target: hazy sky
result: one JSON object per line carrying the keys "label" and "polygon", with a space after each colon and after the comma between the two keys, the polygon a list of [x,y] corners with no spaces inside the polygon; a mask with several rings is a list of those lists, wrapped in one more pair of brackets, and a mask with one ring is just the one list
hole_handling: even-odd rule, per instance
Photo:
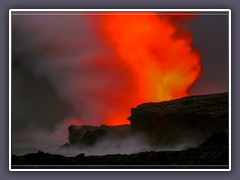
{"label": "hazy sky", "polygon": [[191,94],[209,94],[219,92],[228,92],[228,67],[229,63],[228,58],[228,16],[224,15],[202,15],[187,24],[186,27],[188,27],[192,33],[194,38],[194,47],[202,53],[202,62],[204,74],[196,83],[191,90]]}

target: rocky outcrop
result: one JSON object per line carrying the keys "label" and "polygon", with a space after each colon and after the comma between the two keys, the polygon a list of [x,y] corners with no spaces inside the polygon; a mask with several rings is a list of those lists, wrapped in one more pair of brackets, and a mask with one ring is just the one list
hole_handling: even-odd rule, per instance
{"label": "rocky outcrop", "polygon": [[137,134],[141,134],[144,138],[150,147],[156,148],[161,147],[174,150],[179,149],[186,149],[190,147],[196,147],[199,145],[213,133],[216,133],[228,130],[228,93],[223,93],[219,94],[185,97],[180,99],[155,103],[145,103],[136,107],[131,110],[131,116],[128,118],[131,122],[130,126],[126,125],[118,126],[109,126],[103,125],[98,127],[92,126],[69,126],[69,140],[68,144],[63,145],[62,148],[75,147],[92,147],[104,139],[109,139],[120,142],[130,136]]}
{"label": "rocky outcrop", "polygon": [[[157,103],[145,103],[133,109],[130,117],[131,125],[115,126],[102,126],[98,127],[90,126],[69,126],[69,142],[63,145],[62,148],[89,146],[94,147],[99,142],[104,139],[108,139],[113,140],[108,144],[112,146],[112,142],[120,142],[124,139],[135,134],[143,134],[146,138],[148,143],[157,147],[173,147],[180,144],[190,145],[185,148],[169,151],[165,150],[145,151],[128,155],[124,154],[117,154],[98,156],[85,156],[85,154],[81,153],[74,157],[68,157],[41,152],[28,154],[21,156],[12,155],[12,165],[15,165],[14,168],[22,168],[22,165],[29,165],[28,168],[91,168],[111,168],[111,164],[115,168],[133,168],[133,165],[146,165],[146,168],[152,167],[157,168],[211,168],[216,169],[229,167],[229,151],[228,112],[228,93],[221,94],[187,97],[175,100]],[[74,165],[72,166],[64,166],[66,165]],[[139,166],[134,167],[139,169]]]}
{"label": "rocky outcrop", "polygon": [[195,146],[199,145],[199,144],[214,132],[220,132],[228,129],[228,93],[220,93],[222,94],[207,95],[186,97],[179,99],[175,100],[156,103],[145,103],[136,107],[131,110],[131,116],[128,118],[131,122],[131,130],[134,132],[141,132],[145,134],[148,138],[149,142],[154,145],[175,145],[183,142],[190,141],[194,140]]}
{"label": "rocky outcrop", "polygon": [[218,146],[228,146],[229,142],[229,132],[227,131],[224,131],[220,132],[216,132],[212,133],[210,137],[208,137],[202,144],[201,143],[199,147],[203,147]]}
{"label": "rocky outcrop", "polygon": [[76,126],[73,125],[68,128],[69,133],[69,142],[71,146],[79,147],[84,146],[93,146],[97,143],[106,138],[117,141],[120,141],[125,138],[129,135],[129,127],[128,125],[114,126],[109,126],[103,125],[98,127],[94,126],[84,126],[86,125],[81,126]]}

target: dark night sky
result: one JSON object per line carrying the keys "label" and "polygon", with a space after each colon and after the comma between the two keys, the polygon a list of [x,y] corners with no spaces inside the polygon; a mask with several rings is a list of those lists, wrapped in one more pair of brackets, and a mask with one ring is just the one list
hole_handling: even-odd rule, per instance
{"label": "dark night sky", "polygon": [[228,16],[220,15],[203,15],[198,17],[198,18],[191,22],[186,25],[192,33],[194,37],[194,47],[202,53],[202,62],[204,74],[196,83],[192,88],[190,92],[192,94],[209,94],[219,92],[228,92],[228,67],[229,63],[228,58]]}
{"label": "dark night sky", "polygon": [[[68,97],[71,99],[71,91],[69,91],[71,84],[69,84],[69,88],[63,87],[64,91],[59,93],[54,90],[60,85],[53,83],[55,77],[48,79],[46,74],[49,72],[41,73],[44,63],[36,63],[31,59],[38,58],[47,58],[42,54],[50,54],[48,61],[54,62],[50,65],[50,74],[52,70],[64,81],[64,76],[58,69],[66,68],[59,64],[55,65],[55,59],[51,57],[51,51],[56,51],[49,46],[42,47],[41,44],[51,44],[51,41],[56,41],[61,43],[61,37],[68,37],[66,40],[72,42],[74,48],[68,48],[62,52],[58,58],[60,62],[62,57],[83,51],[83,57],[93,53],[86,48],[94,44],[93,51],[97,49],[100,54],[105,50],[98,50],[100,49],[98,40],[95,40],[89,29],[81,30],[82,26],[87,25],[84,19],[73,17],[65,17],[57,21],[51,20],[47,20],[47,17],[27,20],[26,16],[13,16],[12,24],[13,30],[12,57],[12,128],[13,140],[19,140],[19,133],[23,139],[29,136],[28,132],[32,132],[42,130],[52,133],[59,123],[63,122],[65,117],[71,115],[71,102],[62,97],[61,93],[70,94]],[[182,26],[189,29],[194,38],[194,48],[201,52],[202,56],[203,75],[194,85],[190,90],[190,95],[208,94],[228,91],[228,15],[202,15],[189,22],[185,22]],[[69,63],[76,63],[74,57],[70,57]],[[49,27],[49,36],[44,34]],[[77,33],[81,33],[78,38],[73,35]],[[77,44],[77,40],[83,42],[82,44]],[[33,42],[40,42],[40,47],[35,43]],[[77,47],[79,46],[83,48],[80,51]],[[89,39],[94,42],[88,42]]]}

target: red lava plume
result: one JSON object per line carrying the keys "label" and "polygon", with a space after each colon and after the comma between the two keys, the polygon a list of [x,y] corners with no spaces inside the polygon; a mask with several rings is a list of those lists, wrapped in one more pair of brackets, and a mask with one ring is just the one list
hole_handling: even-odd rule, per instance
{"label": "red lava plume", "polygon": [[[132,78],[130,83],[134,83],[134,91],[131,95],[135,99],[127,101],[128,98],[122,97],[127,102],[119,102],[125,104],[125,108],[122,109],[122,112],[114,111],[110,112],[105,122],[107,124],[114,125],[128,123],[125,119],[131,108],[144,102],[169,100],[183,97],[189,95],[188,90],[201,75],[200,53],[193,49],[193,39],[191,35],[188,31],[180,29],[178,25],[172,21],[171,17],[153,13],[126,13],[119,14],[109,13],[109,14],[101,16],[101,32],[109,46],[117,55],[119,59],[131,72],[134,78]],[[116,90],[120,98],[126,94],[121,95],[121,91]]]}
{"label": "red lava plume", "polygon": [[100,124],[114,125],[129,124],[127,118],[130,114],[130,109],[140,104],[147,102],[156,102],[180,98],[189,95],[188,90],[200,76],[202,71],[200,60],[200,53],[193,49],[193,39],[190,33],[186,30],[181,29],[179,23],[192,19],[195,16],[173,15],[162,15],[158,13],[107,13],[97,16],[97,24],[96,29],[101,38],[103,44],[107,46],[115,56],[100,57],[96,58],[91,65],[91,72],[98,72],[92,80],[90,76],[87,83],[85,83],[88,108],[83,117],[77,122],[93,122],[93,124]]}

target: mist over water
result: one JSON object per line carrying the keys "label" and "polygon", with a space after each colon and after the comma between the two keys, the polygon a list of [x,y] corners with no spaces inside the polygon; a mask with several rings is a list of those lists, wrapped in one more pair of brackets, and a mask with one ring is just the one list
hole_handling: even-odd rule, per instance
{"label": "mist over water", "polygon": [[178,151],[187,149],[192,147],[196,147],[204,141],[210,134],[197,135],[193,133],[183,135],[171,143],[162,145],[154,146],[150,144],[145,135],[139,133],[135,134],[128,135],[127,137],[117,139],[112,137],[111,135],[108,135],[103,138],[99,140],[93,145],[84,145],[84,143],[80,146],[71,146],[67,148],[61,148],[60,146],[68,142],[67,131],[63,124],[57,127],[55,131],[51,132],[49,131],[39,130],[37,131],[27,130],[23,133],[17,133],[18,137],[13,136],[12,146],[12,153],[16,155],[24,155],[30,153],[36,153],[40,151],[46,152],[54,154],[60,154],[65,156],[72,157],[77,155],[83,153],[87,156],[94,155],[119,154],[130,154],[148,151]]}

